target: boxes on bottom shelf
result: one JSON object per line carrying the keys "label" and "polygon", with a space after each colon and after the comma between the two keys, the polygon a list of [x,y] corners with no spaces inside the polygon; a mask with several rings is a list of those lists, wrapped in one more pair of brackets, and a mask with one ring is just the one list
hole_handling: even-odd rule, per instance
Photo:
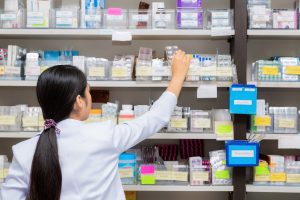
{"label": "boxes on bottom shelf", "polygon": [[269,155],[264,158],[264,160],[260,160],[259,166],[258,166],[254,168],[254,180],[253,180],[255,185],[295,185],[300,186],[300,162],[296,156],[283,156]]}

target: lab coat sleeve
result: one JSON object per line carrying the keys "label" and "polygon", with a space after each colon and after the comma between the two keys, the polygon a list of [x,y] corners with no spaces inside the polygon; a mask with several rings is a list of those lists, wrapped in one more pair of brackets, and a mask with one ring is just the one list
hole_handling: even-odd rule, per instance
{"label": "lab coat sleeve", "polygon": [[150,111],[149,111],[140,117],[132,121],[122,124],[115,126],[113,132],[113,143],[115,148],[116,148],[119,154],[127,150],[156,133],[164,127],[169,121],[177,103],[177,96],[171,92],[167,91],[162,94],[162,95],[153,105]]}
{"label": "lab coat sleeve", "polygon": [[28,184],[27,186],[26,176],[24,171],[18,159],[14,156],[12,163],[9,169],[9,173],[4,182],[0,193],[0,200],[24,200],[26,199]]}

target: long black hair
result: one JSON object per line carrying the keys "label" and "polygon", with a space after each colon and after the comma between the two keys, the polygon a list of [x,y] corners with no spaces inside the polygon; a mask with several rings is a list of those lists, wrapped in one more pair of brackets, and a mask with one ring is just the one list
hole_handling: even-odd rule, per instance
{"label": "long black hair", "polygon": [[[36,90],[38,101],[42,109],[44,119],[52,119],[57,123],[68,118],[72,111],[75,102],[78,95],[85,97],[85,90],[87,86],[87,81],[85,75],[80,70],[73,66],[67,65],[58,65],[48,69],[41,74],[38,80]],[[55,128],[51,126],[51,128],[43,131],[39,138],[36,148],[32,163],[30,179],[30,184],[28,198],[30,200],[58,200],[60,199],[62,184],[62,176],[59,159],[58,151],[57,138]]]}

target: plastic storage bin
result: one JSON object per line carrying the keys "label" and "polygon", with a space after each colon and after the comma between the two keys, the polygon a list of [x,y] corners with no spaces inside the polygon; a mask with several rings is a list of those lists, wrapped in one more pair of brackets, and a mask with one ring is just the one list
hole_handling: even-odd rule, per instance
{"label": "plastic storage bin", "polygon": [[119,174],[123,185],[131,185],[136,184],[136,179],[137,175],[136,168],[136,155],[134,154],[128,153],[124,153],[120,155],[119,160],[119,165],[118,163],[119,169]]}
{"label": "plastic storage bin", "polygon": [[127,28],[128,20],[128,13],[126,10],[119,8],[110,8],[104,11],[104,28],[113,29],[125,29]]}
{"label": "plastic storage bin", "polygon": [[4,11],[0,12],[0,28],[5,29],[15,29],[24,28],[24,20],[25,22],[24,10],[18,10],[17,12],[9,11]]}
{"label": "plastic storage bin", "polygon": [[41,111],[41,108],[37,107],[29,107],[23,112],[22,121],[22,125],[23,131],[35,132],[39,131],[39,119]]}
{"label": "plastic storage bin", "polygon": [[86,58],[86,71],[87,79],[90,80],[94,81],[107,80],[109,79],[109,70],[111,66],[111,62],[106,59],[102,58]]}
{"label": "plastic storage bin", "polygon": [[236,67],[232,62],[231,56],[229,55],[217,55],[217,68],[216,73],[217,77],[217,81],[234,81],[234,76],[236,68]]}
{"label": "plastic storage bin", "polygon": [[26,106],[20,105],[18,106],[10,106],[12,107],[6,106],[0,106],[0,131],[20,131],[22,130],[21,126],[22,118],[22,112],[25,110]]}
{"label": "plastic storage bin", "polygon": [[299,180],[300,174],[300,161],[289,161],[285,163],[285,169],[287,178],[286,183],[288,185],[300,185],[300,178]]}
{"label": "plastic storage bin", "polygon": [[132,74],[134,61],[134,57],[132,56],[116,56],[112,64],[111,73],[111,80],[132,80]]}
{"label": "plastic storage bin", "polygon": [[297,133],[298,131],[298,111],[296,107],[270,107],[270,114],[273,115],[274,121],[274,133]]}
{"label": "plastic storage bin", "polygon": [[269,61],[259,60],[253,64],[253,80],[257,81],[266,82],[280,82],[282,79],[282,66],[280,62],[276,61]]}
{"label": "plastic storage bin", "polygon": [[83,20],[84,24],[81,26],[87,29],[97,29],[102,27],[103,25],[103,14],[104,14],[102,10],[99,10],[95,8],[89,8],[91,9],[90,12],[86,13]]}
{"label": "plastic storage bin", "polygon": [[212,128],[212,124],[211,115],[209,111],[195,110],[191,110],[190,128],[191,132],[204,133],[209,133],[213,132]]}
{"label": "plastic storage bin", "polygon": [[273,29],[297,29],[297,15],[295,10],[281,9],[274,9],[273,12]]}
{"label": "plastic storage bin", "polygon": [[209,160],[205,159],[200,158],[202,157],[191,157],[189,158],[190,176],[190,185],[194,186],[201,185],[206,185],[211,184],[211,170],[209,162]]}
{"label": "plastic storage bin", "polygon": [[224,150],[220,150],[218,151],[213,151],[209,153],[210,157],[210,161],[212,169],[212,185],[231,185],[232,183],[232,168],[226,166],[226,154]]}
{"label": "plastic storage bin", "polygon": [[2,66],[0,66],[0,80],[21,80],[21,62],[19,61],[17,61],[17,66],[8,66],[7,67],[6,62],[4,62],[5,64]]}
{"label": "plastic storage bin", "polygon": [[193,57],[191,61],[188,73],[186,77],[186,81],[196,82],[200,80],[201,70],[201,64],[199,60],[199,55],[192,55]]}
{"label": "plastic storage bin", "polygon": [[217,60],[215,55],[204,55],[200,57],[199,58],[201,62],[200,77],[201,82],[202,81],[215,81],[216,79],[217,71],[216,65],[217,67]]}
{"label": "plastic storage bin", "polygon": [[207,24],[206,28],[209,29],[213,29],[217,28],[222,29],[233,29],[233,10],[229,9],[210,9],[208,10],[207,11]]}
{"label": "plastic storage bin", "polygon": [[249,21],[249,28],[252,29],[271,29],[273,26],[273,19],[272,10],[263,5],[260,5],[256,6],[252,6],[248,8],[248,12],[249,16],[248,15]]}
{"label": "plastic storage bin", "polygon": [[175,27],[175,10],[163,10],[165,11],[161,11],[152,14],[152,25],[153,29],[174,29]]}
{"label": "plastic storage bin", "polygon": [[152,16],[150,11],[146,10],[129,10],[129,28],[132,29],[147,29],[152,28]]}
{"label": "plastic storage bin", "polygon": [[139,55],[137,60],[136,63],[136,80],[144,81],[151,80],[152,80],[152,52],[153,50],[149,48],[145,48],[141,47],[139,51]]}
{"label": "plastic storage bin", "polygon": [[79,27],[79,10],[77,9],[66,9],[62,8],[60,9],[56,9],[55,12],[55,28],[74,28],[74,29]]}
{"label": "plastic storage bin", "polygon": [[33,12],[27,11],[27,22],[26,27],[29,28],[53,28],[50,26],[53,22],[53,10],[48,10],[50,11],[45,11]]}
{"label": "plastic storage bin", "polygon": [[203,18],[204,18],[202,9],[198,9],[188,8],[190,9],[184,8],[179,8],[181,9],[177,9],[177,28],[182,29],[202,29],[203,27]]}
{"label": "plastic storage bin", "polygon": [[167,132],[187,132],[188,128],[188,117],[185,117],[183,111],[183,107],[176,107],[172,115],[170,122],[169,121]]}
{"label": "plastic storage bin", "polygon": [[153,59],[152,62],[152,81],[169,81],[171,78],[171,67],[168,61],[164,61],[161,59]]}

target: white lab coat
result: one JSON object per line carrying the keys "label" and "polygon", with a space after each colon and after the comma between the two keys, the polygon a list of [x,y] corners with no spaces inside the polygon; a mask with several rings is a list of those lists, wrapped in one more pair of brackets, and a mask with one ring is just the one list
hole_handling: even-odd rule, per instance
{"label": "white lab coat", "polygon": [[[130,122],[119,125],[115,125],[111,122],[96,123],[86,124],[80,121],[68,119],[58,123],[58,127],[61,131],[57,139],[58,141],[59,155],[62,173],[62,183],[61,200],[124,200],[125,198],[118,172],[118,158],[121,153],[136,145],[143,140],[151,136],[165,126],[168,122],[177,103],[177,97],[172,93],[167,91],[156,101],[151,110],[142,116]],[[5,200],[25,200],[28,193],[30,174],[32,161],[39,135],[13,146],[13,151],[14,157],[7,177],[0,192],[0,199]]]}

